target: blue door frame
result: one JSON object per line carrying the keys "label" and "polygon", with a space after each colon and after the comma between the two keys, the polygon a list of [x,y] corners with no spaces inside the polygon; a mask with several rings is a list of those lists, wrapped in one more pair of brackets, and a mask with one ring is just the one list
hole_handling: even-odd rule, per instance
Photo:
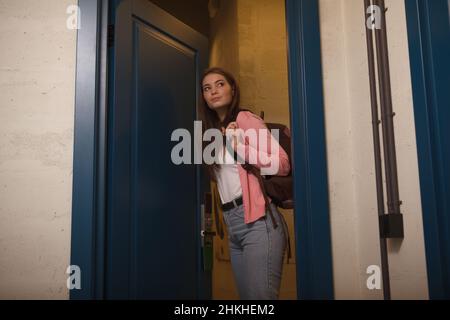
{"label": "blue door frame", "polygon": [[293,164],[295,211],[295,228],[297,275],[297,294],[299,299],[333,299],[334,295],[330,224],[325,133],[322,72],[321,59],[319,9],[317,0],[286,0],[286,11],[288,46],[288,59],[291,125],[293,144]]}
{"label": "blue door frame", "polygon": [[[332,270],[331,235],[329,216],[327,170],[322,82],[318,0],[286,0],[286,13],[288,40],[288,57],[290,97],[291,126],[294,158],[293,169],[296,205],[295,210],[295,233],[297,265],[297,289],[298,299],[334,299]],[[70,299],[104,299],[105,227],[105,190],[107,178],[106,144],[108,63],[107,32],[108,26],[108,0],[79,0],[78,4],[82,13],[82,28],[78,31],[77,53],[73,182],[71,264],[81,267],[81,290],[71,290]]]}
{"label": "blue door frame", "polygon": [[74,289],[70,291],[70,299],[103,299],[103,284],[105,252],[104,248],[105,222],[106,151],[107,71],[107,52],[108,0],[79,0],[78,5],[82,14],[81,27],[78,31],[77,38],[77,54],[75,100],[74,147],[71,238],[71,265],[79,265],[81,272],[81,289]]}
{"label": "blue door frame", "polygon": [[430,299],[450,299],[450,170],[449,166],[450,160],[450,92],[449,88],[450,80],[450,43],[449,4],[448,0],[405,0],[408,34],[416,132],[424,231],[429,291]]}

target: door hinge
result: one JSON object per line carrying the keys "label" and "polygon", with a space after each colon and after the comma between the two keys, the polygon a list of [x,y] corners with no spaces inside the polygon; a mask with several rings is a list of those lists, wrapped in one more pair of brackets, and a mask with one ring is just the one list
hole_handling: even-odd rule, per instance
{"label": "door hinge", "polygon": [[108,48],[110,48],[114,46],[115,32],[115,25],[111,24],[112,25],[108,25],[108,29],[107,44]]}

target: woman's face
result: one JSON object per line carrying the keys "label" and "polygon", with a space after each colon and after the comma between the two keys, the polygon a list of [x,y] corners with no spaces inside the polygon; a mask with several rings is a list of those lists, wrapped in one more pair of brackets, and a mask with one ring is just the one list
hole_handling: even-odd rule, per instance
{"label": "woman's face", "polygon": [[210,109],[216,110],[224,107],[228,107],[232,101],[234,92],[233,89],[227,81],[225,77],[220,74],[211,73],[207,75],[204,79],[202,84],[203,96],[208,105]]}

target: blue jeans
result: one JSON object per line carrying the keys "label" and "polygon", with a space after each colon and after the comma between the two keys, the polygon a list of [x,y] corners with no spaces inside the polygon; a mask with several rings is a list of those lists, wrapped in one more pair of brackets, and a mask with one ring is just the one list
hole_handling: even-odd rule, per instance
{"label": "blue jeans", "polygon": [[234,276],[237,286],[240,298],[244,300],[274,300],[278,299],[282,273],[284,255],[287,243],[287,226],[282,215],[274,204],[271,204],[273,215],[278,225],[277,229],[273,228],[272,219],[267,211],[265,216],[247,225],[244,221],[244,207],[241,205],[230,210],[223,212],[224,220],[227,226],[231,261]]}

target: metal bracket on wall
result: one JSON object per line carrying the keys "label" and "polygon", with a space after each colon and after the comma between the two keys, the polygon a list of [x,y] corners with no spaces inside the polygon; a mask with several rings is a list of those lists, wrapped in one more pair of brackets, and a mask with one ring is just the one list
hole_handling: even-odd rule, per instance
{"label": "metal bracket on wall", "polygon": [[403,239],[404,237],[403,214],[385,214],[379,216],[380,238],[385,239]]}

